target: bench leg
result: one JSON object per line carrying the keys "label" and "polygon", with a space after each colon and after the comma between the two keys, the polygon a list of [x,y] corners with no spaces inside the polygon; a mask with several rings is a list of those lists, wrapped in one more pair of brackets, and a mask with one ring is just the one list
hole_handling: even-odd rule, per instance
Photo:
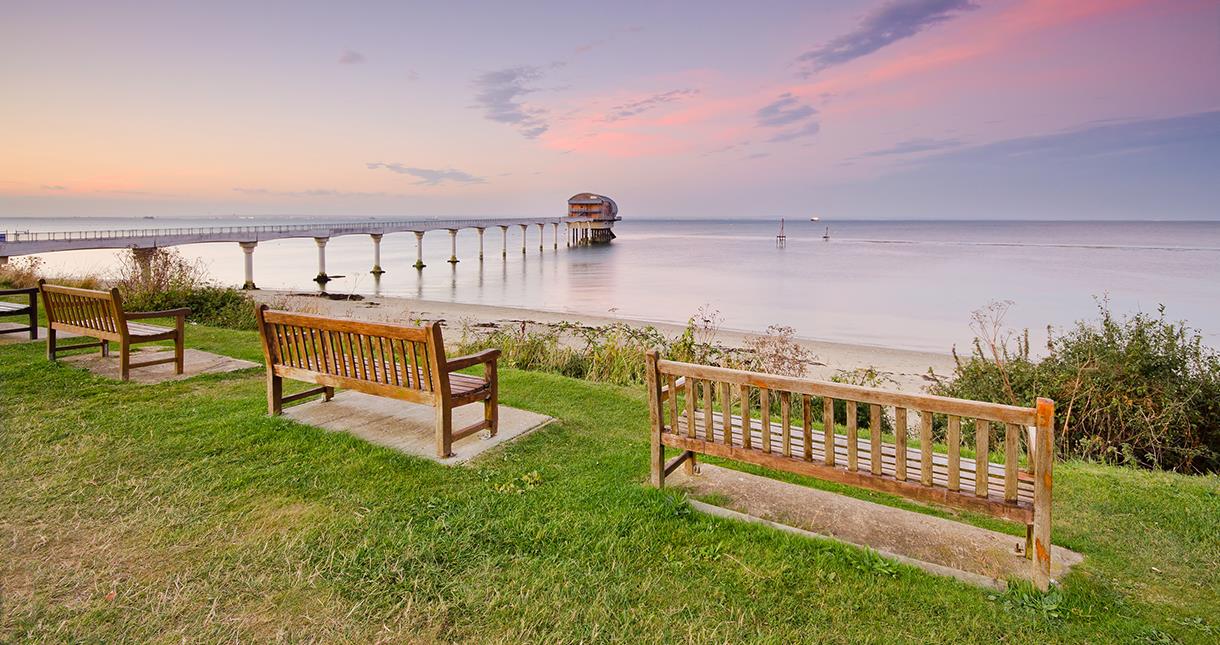
{"label": "bench leg", "polygon": [[444,403],[438,402],[436,409],[436,432],[437,452],[438,458],[446,458],[452,456],[451,445],[452,447],[452,409]]}
{"label": "bench leg", "polygon": [[184,321],[182,317],[178,317],[177,324],[175,341],[175,372],[178,376],[184,373]]}
{"label": "bench leg", "polygon": [[[645,373],[650,415],[650,484],[657,488],[663,488],[665,479],[664,446],[662,442],[663,422],[663,412],[661,408],[661,386],[657,366],[659,355],[655,350],[651,350],[646,353],[646,369]],[[670,396],[676,395],[671,392]]]}
{"label": "bench leg", "polygon": [[484,401],[484,417],[488,424],[490,436],[496,436],[498,429],[498,376],[496,362],[491,360],[485,367],[485,377],[489,383],[489,398]]}
{"label": "bench leg", "polygon": [[323,394],[323,402],[328,402],[334,398],[335,392],[335,388],[327,386],[328,387],[324,387]]}
{"label": "bench leg", "polygon": [[1026,532],[1025,555],[1026,559],[1030,560],[1034,560],[1034,526],[1032,523],[1026,525]]}
{"label": "bench leg", "polygon": [[269,415],[276,416],[282,414],[282,377],[277,376],[268,371],[266,382],[267,389],[268,409]]}
{"label": "bench leg", "polygon": [[684,461],[684,471],[686,475],[691,476],[695,475],[698,471],[697,456],[693,453]]}
{"label": "bench leg", "polygon": [[48,327],[47,350],[47,359],[51,361],[56,361],[56,349],[57,333],[55,329]]}
{"label": "bench leg", "polygon": [[38,336],[37,319],[37,295],[31,295],[30,300],[29,325],[29,338],[32,340],[37,340]]}
{"label": "bench leg", "polygon": [[131,346],[125,339],[120,341],[120,374],[121,380],[125,382],[129,380],[130,366],[131,359],[130,361]]}
{"label": "bench leg", "polygon": [[110,355],[109,346],[109,341],[102,339],[100,347],[100,353],[102,357],[107,357]]}

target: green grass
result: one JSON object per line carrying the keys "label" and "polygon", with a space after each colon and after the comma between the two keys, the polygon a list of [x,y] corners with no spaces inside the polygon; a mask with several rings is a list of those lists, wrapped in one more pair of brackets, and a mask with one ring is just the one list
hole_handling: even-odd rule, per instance
{"label": "green grass", "polygon": [[[675,492],[647,489],[647,414],[642,389],[600,385],[547,374],[503,370],[502,402],[555,416],[559,421],[465,468],[451,468],[266,415],[261,369],[151,386],[118,383],[44,360],[41,343],[0,348],[0,642],[49,641],[387,640],[524,642],[629,641],[890,643],[895,642],[1214,642],[1220,635],[1220,480],[1064,462],[1056,467],[1055,541],[1088,556],[1057,591],[1045,597],[1017,589],[1000,595],[875,558],[862,550],[695,514]],[[260,361],[256,334],[191,326],[189,346]],[[888,496],[852,491],[883,503],[901,503]],[[964,521],[992,526],[985,518],[962,516]]]}

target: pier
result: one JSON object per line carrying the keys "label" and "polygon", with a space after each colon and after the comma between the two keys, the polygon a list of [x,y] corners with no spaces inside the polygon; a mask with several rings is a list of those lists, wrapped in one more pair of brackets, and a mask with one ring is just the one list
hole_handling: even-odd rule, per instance
{"label": "pier", "polygon": [[581,214],[548,218],[511,218],[433,219],[273,225],[129,229],[52,232],[0,231],[0,266],[10,257],[62,251],[101,249],[132,249],[145,264],[157,248],[205,243],[237,243],[244,254],[245,279],[244,288],[254,290],[254,252],[259,242],[297,238],[312,238],[316,242],[318,271],[315,280],[322,285],[331,280],[326,271],[326,245],[331,238],[350,235],[368,235],[372,243],[371,272],[376,275],[383,273],[380,258],[380,243],[385,235],[410,232],[416,236],[417,258],[414,267],[421,270],[425,267],[422,242],[425,234],[432,231],[447,231],[450,237],[450,264],[458,263],[456,236],[460,230],[475,229],[479,239],[479,261],[484,259],[484,232],[490,228],[499,228],[502,236],[502,257],[508,257],[507,232],[511,226],[520,226],[522,231],[522,254],[526,254],[530,227],[537,227],[539,252],[545,248],[547,224],[552,228],[552,247],[558,251],[559,229],[563,225],[567,233],[566,247],[598,243],[604,238],[610,223],[603,214]]}

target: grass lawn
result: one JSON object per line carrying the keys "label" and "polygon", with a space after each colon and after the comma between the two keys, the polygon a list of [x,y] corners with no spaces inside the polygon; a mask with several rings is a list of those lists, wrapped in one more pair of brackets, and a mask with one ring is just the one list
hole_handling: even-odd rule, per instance
{"label": "grass lawn", "polygon": [[[626,641],[891,643],[896,642],[1217,642],[1220,630],[1220,480],[1071,463],[1056,466],[1054,541],[1088,556],[1056,592],[1043,596],[1017,589],[999,595],[901,565],[881,565],[859,549],[695,514],[677,494],[647,489],[647,410],[642,389],[599,385],[545,374],[502,370],[502,403],[555,416],[560,421],[468,467],[450,468],[265,414],[262,368],[154,386],[121,384],[46,361],[41,343],[0,348],[0,642],[39,641],[326,640],[545,642]],[[188,346],[261,361],[256,334],[191,326]],[[858,490],[853,494],[891,504],[895,499]],[[995,523],[967,515],[963,520],[994,527]]]}

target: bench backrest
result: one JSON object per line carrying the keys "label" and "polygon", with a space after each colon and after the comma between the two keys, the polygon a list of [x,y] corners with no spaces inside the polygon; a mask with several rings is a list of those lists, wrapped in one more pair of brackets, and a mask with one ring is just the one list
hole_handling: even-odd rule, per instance
{"label": "bench backrest", "polygon": [[273,310],[262,304],[257,313],[267,367],[280,376],[357,390],[422,403],[432,403],[450,388],[440,327],[437,323],[416,327],[374,323]]}
{"label": "bench backrest", "polygon": [[128,333],[121,297],[118,290],[102,291],[48,284],[40,279],[38,286],[49,325],[54,329],[72,332],[109,340],[119,340]]}

